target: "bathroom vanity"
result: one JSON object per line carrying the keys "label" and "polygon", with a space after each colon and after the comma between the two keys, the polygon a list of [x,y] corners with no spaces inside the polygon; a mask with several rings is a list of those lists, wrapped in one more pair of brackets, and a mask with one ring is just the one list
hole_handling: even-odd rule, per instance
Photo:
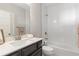
{"label": "bathroom vanity", "polygon": [[[17,44],[14,42],[15,45],[13,45],[12,43],[9,43],[9,46],[7,46],[7,49],[6,46],[4,46],[6,49],[3,49],[3,50],[0,48],[0,55],[1,55],[1,52],[3,51],[3,54],[2,55],[4,55],[4,56],[42,56],[42,38],[34,38],[34,39],[29,39],[29,40],[19,41],[19,42],[17,41],[18,44],[20,42],[21,43],[21,45],[19,44],[17,46],[15,46]],[[26,41],[26,43],[24,43]],[[2,50],[2,51],[1,51]]]}
{"label": "bathroom vanity", "polygon": [[25,47],[19,50],[9,54],[6,56],[42,56],[42,45],[41,47],[42,41],[38,41],[40,42],[37,42],[31,45]]}

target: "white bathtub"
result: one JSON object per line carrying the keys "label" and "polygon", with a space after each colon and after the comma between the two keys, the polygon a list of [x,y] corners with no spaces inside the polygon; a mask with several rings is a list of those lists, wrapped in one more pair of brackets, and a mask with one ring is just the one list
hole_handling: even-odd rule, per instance
{"label": "white bathtub", "polygon": [[46,44],[49,46],[53,48],[54,48],[54,54],[55,52],[54,56],[79,56],[79,50],[77,49],[78,50],[73,49],[69,49],[58,46],[50,44]]}

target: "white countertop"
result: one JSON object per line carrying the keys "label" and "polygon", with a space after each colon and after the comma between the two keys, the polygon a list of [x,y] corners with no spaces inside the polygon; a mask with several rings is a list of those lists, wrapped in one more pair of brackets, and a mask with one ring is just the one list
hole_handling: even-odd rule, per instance
{"label": "white countertop", "polygon": [[44,38],[30,38],[28,39],[20,40],[16,40],[4,43],[5,44],[0,45],[0,56],[4,56],[16,51],[18,51],[18,50],[28,46],[39,41],[43,39]]}

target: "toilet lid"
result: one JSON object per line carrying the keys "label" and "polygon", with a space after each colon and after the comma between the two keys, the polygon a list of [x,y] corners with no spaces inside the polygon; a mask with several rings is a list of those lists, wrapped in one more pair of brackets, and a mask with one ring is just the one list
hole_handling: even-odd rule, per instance
{"label": "toilet lid", "polygon": [[41,47],[43,48],[43,50],[49,51],[53,51],[54,49],[52,47],[46,46]]}

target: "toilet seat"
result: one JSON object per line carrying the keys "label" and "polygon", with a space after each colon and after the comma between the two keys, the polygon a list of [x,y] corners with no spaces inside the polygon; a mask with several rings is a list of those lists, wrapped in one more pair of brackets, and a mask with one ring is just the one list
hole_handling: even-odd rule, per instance
{"label": "toilet seat", "polygon": [[43,50],[49,51],[53,51],[54,49],[51,47],[47,46],[43,46]]}
{"label": "toilet seat", "polygon": [[52,47],[46,46],[44,46],[42,47],[43,53],[45,56],[50,56],[54,55],[54,49]]}

